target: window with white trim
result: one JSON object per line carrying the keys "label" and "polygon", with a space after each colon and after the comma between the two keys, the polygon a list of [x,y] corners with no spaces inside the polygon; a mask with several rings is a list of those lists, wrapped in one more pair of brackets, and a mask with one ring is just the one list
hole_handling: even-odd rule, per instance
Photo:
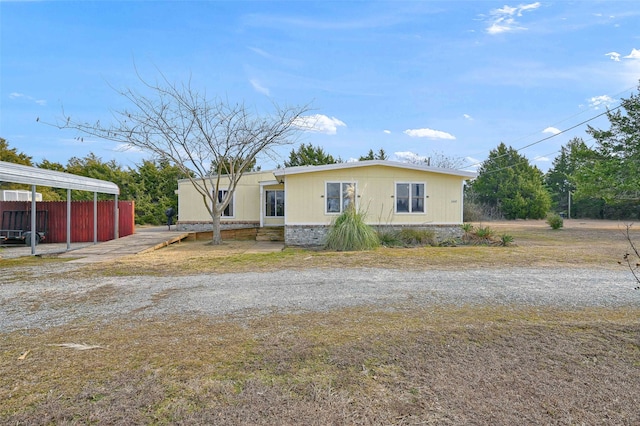
{"label": "window with white trim", "polygon": [[265,217],[284,217],[284,190],[266,190],[265,193]]}
{"label": "window with white trim", "polygon": [[[233,209],[235,195],[234,193],[229,203],[222,213],[220,217],[233,217],[234,215],[234,207]],[[222,203],[222,201],[228,192],[228,190],[219,190],[218,193],[218,203]]]}
{"label": "window with white trim", "polygon": [[396,183],[396,192],[395,196],[396,204],[396,213],[425,213],[425,183]]}
{"label": "window with white trim", "polygon": [[356,194],[356,184],[353,182],[326,182],[325,203],[325,213],[343,213],[349,205],[355,200]]}

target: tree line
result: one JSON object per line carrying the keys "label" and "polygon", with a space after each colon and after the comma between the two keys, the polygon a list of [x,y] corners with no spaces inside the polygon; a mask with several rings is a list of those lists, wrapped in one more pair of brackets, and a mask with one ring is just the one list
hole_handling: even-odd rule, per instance
{"label": "tree line", "polygon": [[640,219],[640,95],[636,93],[621,101],[620,106],[606,112],[609,123],[609,129],[598,129],[588,125],[586,133],[592,138],[590,146],[580,137],[574,138],[562,147],[548,172],[544,174],[514,149],[502,143],[490,153],[488,159],[482,163],[477,178],[467,187],[467,211],[471,216],[502,217],[509,219],[543,218],[550,210],[574,218],[619,219]]}
{"label": "tree line", "polygon": [[[119,198],[123,200],[135,200],[135,219],[137,224],[145,224],[158,225],[166,222],[165,211],[170,207],[177,210],[177,180],[186,177],[177,167],[164,160],[144,160],[134,168],[128,167],[123,167],[114,160],[104,161],[99,157],[92,153],[82,158],[74,157],[68,160],[66,164],[44,160],[39,163],[33,162],[32,157],[11,147],[5,139],[0,138],[0,161],[3,161],[73,174],[112,182],[118,185],[121,191]],[[66,189],[43,187],[38,186],[36,191],[41,193],[44,201],[63,201],[67,199]],[[82,191],[72,191],[72,200],[93,200],[93,193]],[[0,186],[0,190],[9,189],[31,189],[24,185],[2,182]],[[98,200],[112,199],[112,195],[98,194]]]}

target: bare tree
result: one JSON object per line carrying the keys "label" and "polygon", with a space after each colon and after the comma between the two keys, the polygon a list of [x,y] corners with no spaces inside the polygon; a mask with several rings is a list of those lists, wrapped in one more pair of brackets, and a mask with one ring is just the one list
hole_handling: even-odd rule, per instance
{"label": "bare tree", "polygon": [[453,169],[458,169],[462,168],[465,163],[464,159],[460,157],[454,157],[445,155],[443,152],[438,151],[434,151],[431,157],[429,157],[429,165],[435,167]]}
{"label": "bare tree", "polygon": [[[401,161],[418,165],[423,165],[441,168],[458,169],[464,165],[464,159],[459,157],[453,157],[447,156],[443,153],[438,151],[434,151],[431,157],[427,157],[411,152],[396,152],[394,153]],[[369,155],[373,154],[371,151]]]}
{"label": "bare tree", "polygon": [[179,85],[169,83],[163,75],[161,83],[151,84],[139,78],[152,95],[148,96],[128,88],[115,91],[131,103],[131,108],[113,112],[113,122],[105,126],[98,121],[94,123],[75,121],[63,112],[63,121],[56,127],[76,129],[84,134],[142,149],[174,164],[184,172],[200,195],[213,223],[212,244],[221,244],[220,222],[221,216],[232,199],[237,185],[243,174],[254,166],[258,154],[270,155],[275,147],[295,142],[295,137],[302,128],[298,124],[303,113],[309,110],[307,106],[283,107],[274,104],[275,111],[268,115],[260,115],[242,103],[233,104],[220,98],[208,99],[205,94],[193,89],[190,83]]}

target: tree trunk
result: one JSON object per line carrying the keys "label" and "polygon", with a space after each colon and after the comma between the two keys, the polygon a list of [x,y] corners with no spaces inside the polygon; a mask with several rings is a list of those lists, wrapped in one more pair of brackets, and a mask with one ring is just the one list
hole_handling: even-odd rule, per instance
{"label": "tree trunk", "polygon": [[222,244],[221,229],[220,218],[220,214],[213,213],[212,218],[213,227],[212,238],[212,242],[210,242],[214,245],[218,245]]}

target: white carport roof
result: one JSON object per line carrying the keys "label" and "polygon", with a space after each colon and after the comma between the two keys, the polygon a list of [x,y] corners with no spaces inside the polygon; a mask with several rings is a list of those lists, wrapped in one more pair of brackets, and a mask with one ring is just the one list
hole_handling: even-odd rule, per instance
{"label": "white carport roof", "polygon": [[21,165],[7,162],[0,161],[0,182],[8,182],[51,187],[94,192],[118,195],[120,191],[118,186],[112,182],[75,175],[67,173]]}

